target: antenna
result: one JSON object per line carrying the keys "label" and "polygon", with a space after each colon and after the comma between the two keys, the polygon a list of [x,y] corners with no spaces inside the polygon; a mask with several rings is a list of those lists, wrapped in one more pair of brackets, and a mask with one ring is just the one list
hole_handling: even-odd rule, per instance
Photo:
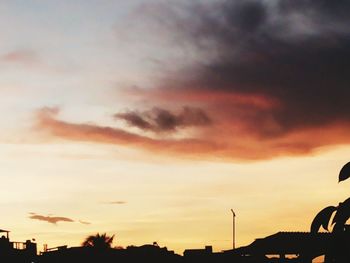
{"label": "antenna", "polygon": [[235,249],[235,219],[236,215],[234,211],[232,210],[234,209],[231,209],[232,215],[232,249]]}

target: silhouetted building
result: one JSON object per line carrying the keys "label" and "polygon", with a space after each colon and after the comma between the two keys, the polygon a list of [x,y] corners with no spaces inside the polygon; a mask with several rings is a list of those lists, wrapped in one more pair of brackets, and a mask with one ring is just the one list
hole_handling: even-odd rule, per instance
{"label": "silhouetted building", "polygon": [[156,243],[152,245],[148,244],[137,247],[135,246],[128,246],[126,249],[126,254],[128,258],[128,262],[141,262],[147,260],[145,261],[154,262],[178,262],[181,260],[181,256],[178,255],[173,252],[175,251],[170,251],[165,247],[159,247]]}
{"label": "silhouetted building", "polygon": [[[225,259],[225,254],[221,253],[214,253],[212,247],[213,246],[205,246],[205,248],[203,249],[185,249],[183,258],[185,262],[206,262],[232,262],[232,257],[226,257]],[[229,261],[224,261],[227,260]]]}
{"label": "silhouetted building", "polygon": [[9,234],[10,231],[0,229],[0,234],[5,234],[0,237],[0,262],[10,262],[15,263],[19,262],[28,263],[36,262],[37,258],[37,245],[30,240],[28,240],[25,242],[16,242],[10,241]]}
{"label": "silhouetted building", "polygon": [[184,251],[184,255],[185,257],[189,257],[206,256],[211,255],[213,253],[212,246],[205,246],[205,248],[203,249],[187,249]]}
{"label": "silhouetted building", "polygon": [[256,239],[253,243],[247,246],[224,252],[237,257],[245,258],[253,257],[257,259],[263,260],[266,262],[296,262],[309,263],[316,257],[327,254],[333,241],[332,234],[328,233],[291,232],[279,232],[268,237]]}

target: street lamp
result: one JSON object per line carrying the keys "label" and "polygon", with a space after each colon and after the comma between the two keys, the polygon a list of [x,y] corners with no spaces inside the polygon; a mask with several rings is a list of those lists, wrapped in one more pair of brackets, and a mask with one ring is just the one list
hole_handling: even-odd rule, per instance
{"label": "street lamp", "polygon": [[234,209],[231,209],[232,215],[232,246],[234,250],[235,248],[235,219],[236,215],[234,211],[232,210]]}

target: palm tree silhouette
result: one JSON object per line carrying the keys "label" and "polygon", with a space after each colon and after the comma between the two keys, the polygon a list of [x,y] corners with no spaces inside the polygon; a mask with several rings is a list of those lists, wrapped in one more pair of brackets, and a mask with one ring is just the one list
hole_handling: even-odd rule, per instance
{"label": "palm tree silhouette", "polygon": [[115,235],[109,236],[105,233],[101,234],[97,233],[96,235],[91,235],[86,238],[82,244],[82,246],[87,247],[88,247],[100,250],[104,250],[110,248],[113,242],[114,236]]}

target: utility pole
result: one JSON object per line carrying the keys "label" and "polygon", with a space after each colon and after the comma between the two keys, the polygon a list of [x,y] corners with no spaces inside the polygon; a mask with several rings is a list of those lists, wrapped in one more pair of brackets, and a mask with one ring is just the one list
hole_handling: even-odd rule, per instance
{"label": "utility pole", "polygon": [[235,249],[235,219],[236,215],[234,211],[232,210],[234,209],[231,209],[232,215],[232,249]]}

